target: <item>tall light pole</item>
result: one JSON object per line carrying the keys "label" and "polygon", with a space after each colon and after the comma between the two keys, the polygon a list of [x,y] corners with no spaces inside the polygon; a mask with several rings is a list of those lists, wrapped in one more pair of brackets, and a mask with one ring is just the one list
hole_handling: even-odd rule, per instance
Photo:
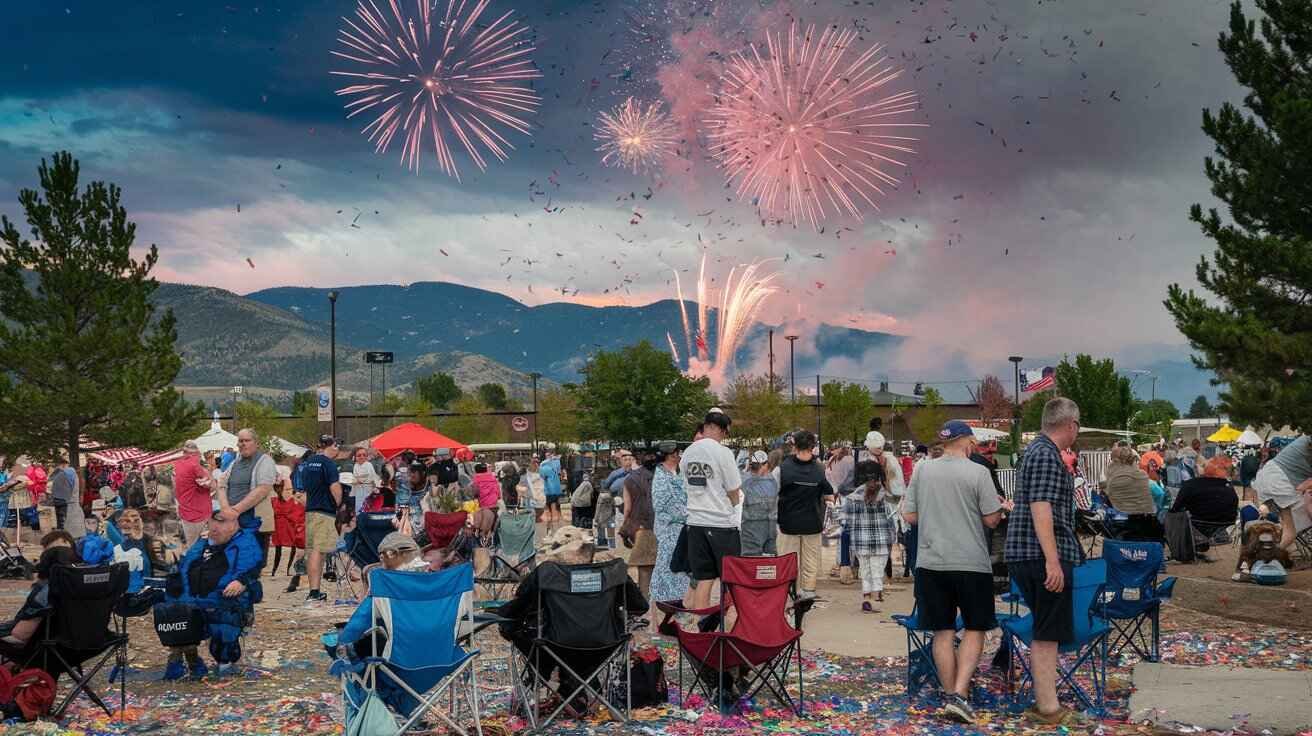
{"label": "tall light pole", "polygon": [[538,424],[539,420],[538,393],[538,382],[542,374],[534,372],[529,375],[532,380],[533,404],[534,417],[533,418],[533,452],[536,453],[538,449]]}
{"label": "tall light pole", "polygon": [[335,332],[335,308],[339,294],[338,290],[328,291],[328,298],[330,302],[330,392],[331,414],[331,431],[333,436],[337,438],[337,403],[336,380],[336,355]]}
{"label": "tall light pole", "polygon": [[790,399],[794,404],[796,399],[795,388],[795,342],[799,339],[799,335],[788,335],[784,338],[789,342],[790,354]]}
{"label": "tall light pole", "polygon": [[1012,449],[1013,454],[1018,453],[1019,451],[1021,408],[1019,393],[1019,366],[1023,360],[1023,356],[1011,356],[1007,359],[1014,364],[1014,386],[1015,394],[1013,414]]}
{"label": "tall light pole", "polygon": [[769,369],[769,380],[770,390],[774,392],[774,382],[775,378],[774,369],[774,329],[768,330],[768,347]]}

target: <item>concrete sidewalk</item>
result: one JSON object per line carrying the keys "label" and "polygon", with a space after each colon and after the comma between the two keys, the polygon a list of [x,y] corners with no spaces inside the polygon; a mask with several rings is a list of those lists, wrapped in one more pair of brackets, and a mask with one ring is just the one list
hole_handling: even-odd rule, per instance
{"label": "concrete sidewalk", "polygon": [[1198,667],[1142,662],[1134,668],[1133,681],[1135,689],[1130,702],[1131,721],[1177,722],[1217,730],[1228,730],[1245,724],[1252,731],[1267,729],[1275,736],[1292,735],[1312,727],[1312,674],[1308,672],[1217,667]]}

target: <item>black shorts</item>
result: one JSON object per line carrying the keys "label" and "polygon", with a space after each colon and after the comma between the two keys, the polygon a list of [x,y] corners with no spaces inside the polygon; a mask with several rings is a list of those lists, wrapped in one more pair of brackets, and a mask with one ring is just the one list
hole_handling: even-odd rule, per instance
{"label": "black shorts", "polygon": [[557,512],[561,511],[560,500],[561,496],[558,495],[554,496],[549,495],[545,497],[546,501],[546,509],[550,510],[554,508]]}
{"label": "black shorts", "polygon": [[936,631],[955,630],[959,610],[966,630],[975,631],[989,631],[996,627],[992,573],[960,571],[942,571],[918,568],[914,580],[914,591],[920,629]]}
{"label": "black shorts", "polygon": [[739,529],[733,528],[699,527],[700,526],[685,526],[687,563],[691,579],[697,581],[713,580],[721,577],[722,561],[725,556],[739,556],[741,552],[741,543]]}
{"label": "black shorts", "polygon": [[1055,642],[1062,644],[1071,642],[1074,638],[1073,595],[1073,565],[1064,561],[1061,565],[1065,581],[1062,593],[1049,592],[1045,586],[1046,574],[1044,560],[1029,560],[1009,563],[1009,572],[1034,618],[1033,640]]}

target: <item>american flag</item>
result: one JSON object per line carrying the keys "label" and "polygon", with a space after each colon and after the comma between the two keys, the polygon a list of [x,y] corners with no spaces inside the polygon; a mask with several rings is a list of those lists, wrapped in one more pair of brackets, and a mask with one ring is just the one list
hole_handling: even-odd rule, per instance
{"label": "american flag", "polygon": [[1020,387],[1023,392],[1035,392],[1050,389],[1055,386],[1055,369],[1049,366],[1038,370],[1025,370],[1020,372]]}

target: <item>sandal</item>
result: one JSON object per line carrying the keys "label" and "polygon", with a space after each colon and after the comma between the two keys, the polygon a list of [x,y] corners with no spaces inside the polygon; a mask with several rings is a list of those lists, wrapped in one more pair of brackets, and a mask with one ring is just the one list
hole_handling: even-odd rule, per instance
{"label": "sandal", "polygon": [[1025,710],[1023,715],[1026,721],[1043,725],[1058,727],[1080,727],[1089,725],[1091,721],[1088,717],[1076,711],[1063,707],[1050,714],[1044,714],[1039,711],[1036,704]]}

